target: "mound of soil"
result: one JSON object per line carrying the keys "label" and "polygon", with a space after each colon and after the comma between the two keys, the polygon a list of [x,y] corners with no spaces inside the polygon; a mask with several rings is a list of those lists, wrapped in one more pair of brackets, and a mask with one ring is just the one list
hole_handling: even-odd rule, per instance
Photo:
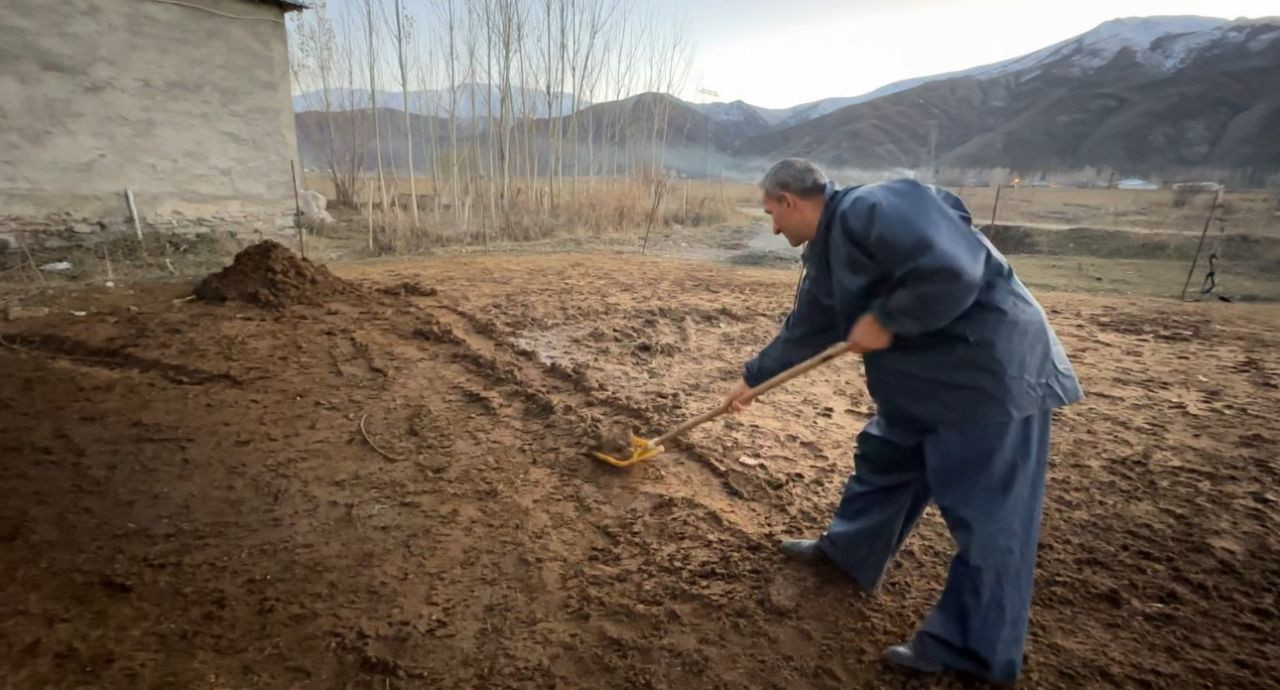
{"label": "mound of soil", "polygon": [[281,308],[296,304],[317,304],[327,299],[356,292],[356,287],[332,274],[327,268],[300,257],[278,242],[267,240],[248,247],[238,253],[230,266],[203,279],[195,291],[196,298],[206,301],[223,302],[230,300],[241,301],[266,307]]}

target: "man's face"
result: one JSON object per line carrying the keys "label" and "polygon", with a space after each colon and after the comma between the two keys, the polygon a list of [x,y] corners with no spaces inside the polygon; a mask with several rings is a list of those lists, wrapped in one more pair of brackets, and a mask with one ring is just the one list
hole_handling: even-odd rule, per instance
{"label": "man's face", "polygon": [[765,213],[771,216],[774,234],[782,234],[793,247],[798,247],[813,237],[816,232],[816,221],[806,213],[799,199],[788,193],[784,192],[777,197],[763,196],[763,206]]}

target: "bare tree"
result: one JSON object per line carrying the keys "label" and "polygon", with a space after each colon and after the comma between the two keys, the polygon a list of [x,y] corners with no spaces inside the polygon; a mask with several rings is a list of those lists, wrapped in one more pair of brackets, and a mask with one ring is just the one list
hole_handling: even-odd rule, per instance
{"label": "bare tree", "polygon": [[499,99],[497,151],[501,177],[500,196],[504,217],[508,209],[511,181],[511,159],[513,155],[512,139],[515,129],[513,121],[515,115],[512,73],[515,66],[520,36],[524,19],[522,10],[517,0],[495,0],[496,19],[495,23],[496,54],[499,84]]}
{"label": "bare tree", "polygon": [[[482,40],[479,12],[471,0],[468,0],[467,30],[465,35],[467,55],[467,78],[465,86],[468,90],[470,127],[469,136],[472,142],[472,155],[469,163],[470,173],[466,206],[468,216],[480,192],[479,187],[483,174],[481,167],[481,139],[478,118],[479,109],[476,103],[476,97],[479,86],[477,79],[478,42]],[[481,243],[487,248],[488,236],[482,204],[481,205]]]}
{"label": "bare tree", "polygon": [[384,171],[378,112],[376,43],[375,39],[376,27],[374,19],[373,7],[376,2],[380,4],[380,0],[365,0],[367,37],[367,54],[369,74],[370,109],[373,119],[374,143],[377,166],[381,202],[384,209],[388,208],[387,192]]}
{"label": "bare tree", "polygon": [[446,60],[448,76],[450,159],[451,191],[453,195],[452,209],[456,212],[461,208],[461,197],[459,175],[458,142],[458,120],[457,116],[458,100],[457,66],[458,60],[456,45],[457,28],[455,14],[455,0],[447,0],[446,27],[448,50]]}
{"label": "bare tree", "polygon": [[[438,138],[436,128],[438,113],[435,102],[430,99],[431,94],[430,87],[432,82],[431,73],[431,65],[436,64],[435,54],[429,48],[424,51],[415,36],[415,53],[419,59],[418,67],[419,89],[423,97],[420,104],[426,118],[427,134],[424,141],[419,137],[424,163],[428,166],[432,189],[431,193],[433,212],[438,217],[440,210],[440,181],[438,175]],[[434,45],[434,41],[429,40],[428,45]]]}
{"label": "bare tree", "polygon": [[295,87],[307,101],[306,108],[322,113],[318,127],[324,140],[324,162],[334,187],[335,203],[353,207],[356,202],[356,184],[362,168],[359,154],[360,119],[349,105],[350,89],[336,89],[335,82],[340,78],[344,64],[350,70],[352,57],[348,44],[340,44],[333,20],[329,16],[323,1],[314,4],[310,12],[294,14],[291,66]]}
{"label": "bare tree", "polygon": [[404,15],[403,0],[395,0],[396,50],[400,73],[406,143],[407,173],[408,171],[413,223],[416,229],[420,224],[418,201],[414,165],[414,154],[410,98],[408,84],[408,47],[409,18]]}
{"label": "bare tree", "polygon": [[485,120],[487,145],[485,150],[487,177],[486,191],[489,204],[489,219],[496,227],[497,221],[497,189],[494,179],[496,173],[495,152],[497,145],[497,129],[494,125],[495,120],[493,110],[493,60],[495,24],[494,6],[495,0],[478,0],[480,4],[480,16],[482,23],[485,60],[484,98],[486,116]]}
{"label": "bare tree", "polygon": [[[600,38],[608,22],[614,6],[606,5],[606,0],[570,0],[573,4],[573,16],[571,26],[571,37],[572,47],[569,62],[573,93],[576,100],[583,97],[594,85],[599,66]],[[573,200],[577,202],[582,159],[581,154],[580,108],[575,107],[570,116],[570,137],[573,142],[574,173],[573,186]]]}
{"label": "bare tree", "polygon": [[[384,212],[399,213],[393,172],[407,171],[413,227],[422,230],[421,196],[430,187],[432,222],[457,223],[467,241],[474,237],[487,246],[494,232],[506,237],[519,226],[519,213],[543,212],[568,223],[623,225],[645,215],[649,226],[657,221],[669,146],[678,145],[678,133],[671,131],[672,105],[688,71],[691,49],[679,26],[658,17],[639,0],[434,0],[425,12],[407,0],[347,0],[340,26],[328,20],[323,7],[290,22],[295,37],[294,80],[297,91],[311,94],[326,116],[317,148],[322,147],[339,202],[350,203],[375,184],[359,178],[365,169],[377,168],[376,189]],[[379,82],[398,81],[404,135],[382,128],[381,96]],[[582,186],[617,190],[618,213],[600,214],[598,195],[583,199]],[[424,167],[429,170],[430,182],[418,184]]]}
{"label": "bare tree", "polygon": [[[543,0],[545,37],[545,53],[543,66],[547,101],[547,115],[553,125],[551,133],[548,190],[549,206],[554,209],[557,202],[557,192],[563,189],[563,158],[564,138],[563,117],[566,62],[568,51],[568,17],[571,11],[568,4],[574,0]],[[575,95],[572,106],[576,109],[577,99]]]}

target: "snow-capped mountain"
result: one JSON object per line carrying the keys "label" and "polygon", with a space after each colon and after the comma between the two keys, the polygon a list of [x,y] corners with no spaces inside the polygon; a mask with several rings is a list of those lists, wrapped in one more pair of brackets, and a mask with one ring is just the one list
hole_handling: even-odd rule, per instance
{"label": "snow-capped mountain", "polygon": [[[1044,169],[1106,165],[1142,170],[1212,166],[1280,169],[1280,69],[1280,18],[1231,21],[1198,17],[1156,17],[1111,20],[1084,34],[1017,58],[952,73],[898,82],[858,97],[827,114],[755,136],[738,147],[737,153],[768,157],[800,155],[867,167],[917,167],[928,164],[930,132],[936,130],[936,164],[963,167],[1017,166]],[[835,99],[815,105],[830,108]]]}
{"label": "snow-capped mountain", "polygon": [[1195,16],[1155,16],[1114,19],[1103,23],[1087,32],[1023,56],[957,71],[897,81],[857,96],[828,98],[783,109],[766,109],[740,102],[699,104],[694,107],[715,119],[741,119],[737,113],[744,107],[754,109],[771,126],[785,127],[808,121],[846,107],[910,89],[929,82],[961,77],[988,78],[1025,70],[1047,63],[1067,60],[1080,74],[1109,63],[1122,50],[1132,50],[1139,62],[1167,72],[1186,64],[1200,49],[1225,38],[1243,35],[1241,29],[1253,22],[1234,22],[1225,19]]}
{"label": "snow-capped mountain", "polygon": [[762,116],[761,109],[739,100],[731,102],[695,103],[688,103],[692,108],[716,122],[737,122],[747,124],[760,124],[767,125],[771,124],[768,119]]}
{"label": "snow-capped mountain", "polygon": [[1233,24],[1223,19],[1192,16],[1122,18],[1108,21],[1086,33],[1016,59],[976,68],[948,76],[996,76],[1030,68],[1054,61],[1065,60],[1081,73],[1093,70],[1108,63],[1122,50],[1132,50],[1139,62],[1167,71],[1180,67],[1195,50],[1220,38]]}
{"label": "snow-capped mountain", "polygon": [[1148,52],[1153,42],[1165,37],[1176,38],[1175,45],[1151,52],[1146,60],[1159,65],[1169,64],[1168,58],[1182,59],[1193,51],[1194,46],[1207,44],[1215,39],[1218,31],[1232,24],[1226,19],[1193,16],[1119,18],[1108,21],[1085,33],[1020,57],[957,71],[897,81],[858,96],[826,99],[794,107],[779,123],[784,126],[801,123],[854,104],[865,102],[915,87],[928,82],[968,76],[981,78],[998,76],[1067,57],[1083,71],[1108,63],[1121,49],[1132,49],[1140,54]]}

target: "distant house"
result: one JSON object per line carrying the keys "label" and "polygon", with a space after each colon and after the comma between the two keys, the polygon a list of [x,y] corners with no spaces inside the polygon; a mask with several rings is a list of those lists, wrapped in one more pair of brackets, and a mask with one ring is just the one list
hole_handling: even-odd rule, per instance
{"label": "distant house", "polygon": [[144,229],[194,231],[206,226],[266,230],[288,225],[293,206],[290,164],[296,150],[284,16],[304,5],[282,0],[6,0],[0,14],[0,244],[10,245],[19,232],[38,243],[44,236],[132,228],[123,190],[132,189]]}
{"label": "distant house", "polygon": [[1187,182],[1183,183],[1177,183],[1172,185],[1172,189],[1176,192],[1183,193],[1212,193],[1223,189],[1223,184],[1215,182]]}
{"label": "distant house", "polygon": [[1159,185],[1155,183],[1137,178],[1127,178],[1116,183],[1116,188],[1124,190],[1155,190],[1159,189]]}

